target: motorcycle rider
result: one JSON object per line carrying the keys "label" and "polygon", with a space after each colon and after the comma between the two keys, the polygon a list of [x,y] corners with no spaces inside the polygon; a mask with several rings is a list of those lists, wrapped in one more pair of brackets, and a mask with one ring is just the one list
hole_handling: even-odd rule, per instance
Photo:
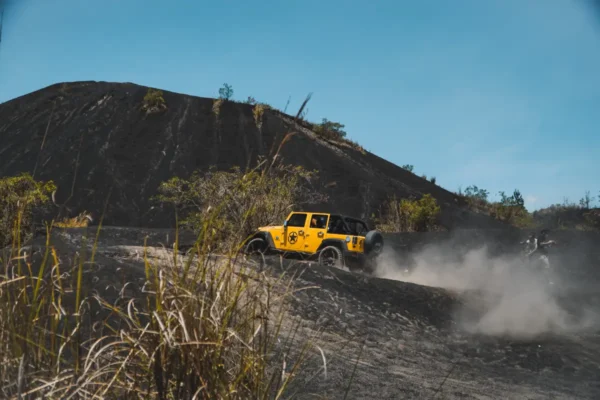
{"label": "motorcycle rider", "polygon": [[548,229],[544,229],[540,232],[540,236],[538,240],[538,251],[543,255],[547,257],[548,253],[547,248],[557,243],[553,240],[549,240],[548,237]]}
{"label": "motorcycle rider", "polygon": [[532,232],[526,240],[520,242],[521,245],[525,244],[526,255],[529,259],[532,253],[536,250],[537,246],[537,240],[536,236],[534,232]]}
{"label": "motorcycle rider", "polygon": [[[548,229],[544,229],[540,232],[540,236],[538,239],[533,231],[529,237],[526,241],[521,242],[521,244],[526,244],[526,256],[531,264],[532,258],[537,256],[537,260],[540,260],[547,275],[550,271],[550,265],[548,257],[548,247],[557,243],[553,240],[548,240]],[[554,283],[548,279],[550,285]]]}

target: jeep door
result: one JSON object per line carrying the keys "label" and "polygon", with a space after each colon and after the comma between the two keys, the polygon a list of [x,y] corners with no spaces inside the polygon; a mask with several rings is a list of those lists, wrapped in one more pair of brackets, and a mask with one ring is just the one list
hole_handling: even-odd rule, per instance
{"label": "jeep door", "polygon": [[315,253],[319,247],[326,233],[329,220],[329,214],[312,213],[310,216],[309,225],[305,236],[304,251],[311,253]]}
{"label": "jeep door", "polygon": [[286,222],[286,225],[284,229],[284,233],[283,250],[288,251],[296,251],[300,252],[304,251],[305,236],[308,219],[308,213],[292,213]]}

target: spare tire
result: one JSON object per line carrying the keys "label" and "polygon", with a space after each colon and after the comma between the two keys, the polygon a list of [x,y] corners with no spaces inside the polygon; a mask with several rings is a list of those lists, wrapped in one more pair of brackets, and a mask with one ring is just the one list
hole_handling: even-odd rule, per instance
{"label": "spare tire", "polygon": [[384,241],[383,236],[379,231],[373,230],[367,233],[365,237],[364,244],[365,254],[372,256],[376,256],[380,255],[383,250]]}

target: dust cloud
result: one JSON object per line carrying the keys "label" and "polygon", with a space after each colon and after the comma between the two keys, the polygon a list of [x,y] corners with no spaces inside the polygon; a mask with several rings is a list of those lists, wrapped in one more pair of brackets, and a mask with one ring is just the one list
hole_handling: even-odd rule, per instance
{"label": "dust cloud", "polygon": [[[537,271],[528,266],[519,255],[491,256],[485,246],[461,252],[450,242],[427,246],[407,260],[406,255],[402,257],[388,247],[382,255],[375,272],[376,277],[403,281],[423,285],[444,288],[461,294],[463,301],[456,311],[455,320],[463,330],[469,333],[527,339],[542,335],[582,333],[588,329],[599,328],[600,317],[591,306],[580,304],[569,304],[569,294],[562,290],[565,278],[552,273]],[[551,272],[560,266],[552,265]]]}

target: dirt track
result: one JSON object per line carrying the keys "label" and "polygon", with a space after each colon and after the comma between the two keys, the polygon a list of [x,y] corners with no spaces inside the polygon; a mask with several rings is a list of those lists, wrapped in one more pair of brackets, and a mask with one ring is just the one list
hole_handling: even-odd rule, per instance
{"label": "dirt track", "polygon": [[[302,321],[301,339],[321,331],[321,338],[317,343],[323,351],[328,372],[322,371],[323,357],[317,350],[297,377],[293,389],[299,389],[297,399],[342,398],[352,375],[357,356],[364,345],[348,397],[355,399],[375,398],[386,399],[410,398],[483,399],[545,399],[549,398],[592,399],[600,397],[600,334],[597,326],[575,334],[545,334],[526,339],[492,337],[466,333],[456,318],[466,311],[476,311],[468,297],[442,289],[393,280],[375,278],[336,269],[326,269],[313,264],[284,261],[282,265],[274,258],[269,258],[268,271],[276,276],[284,272],[301,274],[295,284],[297,288],[312,286],[319,287],[297,292],[291,314]],[[102,231],[97,258],[97,266],[86,273],[87,279],[110,296],[125,281],[143,283],[144,277],[139,255],[144,236],[149,234],[148,244],[154,248],[153,253],[164,253],[172,239],[172,231],[109,227]],[[69,230],[54,239],[60,254],[66,257],[79,249],[84,230]],[[96,228],[89,227],[86,234],[92,238]]]}

